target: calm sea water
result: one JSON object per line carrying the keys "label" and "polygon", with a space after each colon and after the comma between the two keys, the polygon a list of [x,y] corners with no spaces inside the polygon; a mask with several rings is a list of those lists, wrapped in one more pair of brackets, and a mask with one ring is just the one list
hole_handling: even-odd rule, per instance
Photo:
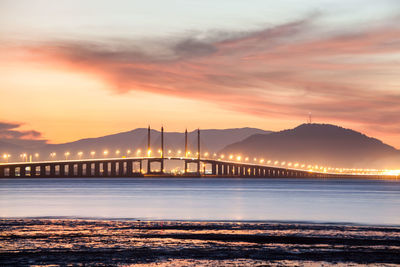
{"label": "calm sea water", "polygon": [[43,179],[36,178],[32,179],[0,179],[0,217],[45,217],[49,216],[60,217],[68,216],[77,217],[149,219],[170,220],[243,220],[341,222],[373,224],[400,225],[400,181],[337,179],[277,179],[185,178],[133,178]]}

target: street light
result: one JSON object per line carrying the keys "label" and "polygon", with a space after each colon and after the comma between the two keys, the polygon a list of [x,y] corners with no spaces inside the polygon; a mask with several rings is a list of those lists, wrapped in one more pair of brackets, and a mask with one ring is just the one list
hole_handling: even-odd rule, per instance
{"label": "street light", "polygon": [[65,155],[65,159],[68,160],[68,156],[70,155],[70,152],[65,152],[64,155]]}
{"label": "street light", "polygon": [[95,151],[91,151],[90,154],[93,159],[94,157],[96,152]]}
{"label": "street light", "polygon": [[81,159],[83,154],[83,152],[81,151],[77,153],[79,154],[78,155],[79,159]]}
{"label": "street light", "polygon": [[6,161],[7,164],[8,162],[8,160],[10,156],[9,154],[4,154],[3,157]]}

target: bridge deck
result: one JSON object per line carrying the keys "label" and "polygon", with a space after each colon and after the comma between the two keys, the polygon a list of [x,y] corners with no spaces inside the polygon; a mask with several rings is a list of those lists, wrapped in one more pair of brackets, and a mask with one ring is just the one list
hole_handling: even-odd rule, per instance
{"label": "bridge deck", "polygon": [[[297,178],[341,178],[345,177],[352,178],[386,178],[399,179],[399,176],[392,176],[376,174],[352,174],[317,172],[312,172],[305,170],[262,165],[240,162],[234,162],[211,159],[203,159],[176,157],[160,158],[138,157],[124,158],[90,159],[53,161],[29,162],[9,163],[0,165],[0,178],[48,177],[145,177],[172,177],[192,176],[201,177],[249,177],[272,178],[282,178],[286,177]],[[197,164],[197,172],[173,173],[167,173],[160,171],[144,169],[145,163],[160,162],[168,160],[182,161],[185,165],[185,171],[189,163],[193,163]],[[208,165],[212,169],[207,171],[200,169],[200,164]]]}

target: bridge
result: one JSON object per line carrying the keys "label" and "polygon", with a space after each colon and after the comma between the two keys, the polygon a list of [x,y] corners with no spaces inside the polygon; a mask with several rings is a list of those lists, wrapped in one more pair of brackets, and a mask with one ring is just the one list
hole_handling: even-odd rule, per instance
{"label": "bridge", "polygon": [[[147,137],[147,149],[148,155],[143,157],[106,158],[96,159],[64,160],[8,163],[0,165],[0,178],[19,178],[36,177],[40,178],[75,177],[188,177],[239,177],[280,178],[347,178],[400,179],[400,173],[390,173],[386,174],[380,173],[367,174],[345,173],[318,171],[268,165],[255,163],[241,162],[230,160],[202,158],[200,151],[200,129],[197,130],[197,157],[188,157],[188,138],[187,129],[185,132],[185,153],[183,157],[164,157],[164,130],[162,126],[161,131],[161,152],[159,157],[151,157],[150,137],[150,128],[149,126]],[[181,161],[184,165],[184,172],[166,172],[164,167],[165,161]],[[196,171],[190,171],[194,164]],[[155,163],[161,167],[154,168]]]}

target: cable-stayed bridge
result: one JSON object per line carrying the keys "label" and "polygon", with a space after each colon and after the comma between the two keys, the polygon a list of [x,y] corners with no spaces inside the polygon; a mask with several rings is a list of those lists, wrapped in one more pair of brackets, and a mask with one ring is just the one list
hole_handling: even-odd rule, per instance
{"label": "cable-stayed bridge", "polygon": [[[250,163],[246,161],[241,161],[230,157],[227,159],[220,158],[216,159],[207,157],[202,157],[201,151],[200,130],[197,131],[197,151],[193,157],[188,149],[188,139],[187,131],[185,131],[185,150],[183,156],[170,156],[164,150],[164,131],[162,127],[161,131],[159,156],[155,157],[151,145],[151,132],[149,126],[147,136],[147,150],[145,156],[91,159],[63,160],[28,162],[5,163],[0,165],[0,178],[11,178],[44,177],[54,178],[61,177],[144,177],[148,176],[159,177],[182,177],[186,176],[207,177],[250,177],[273,178],[371,178],[400,179],[400,173],[396,172],[380,173],[365,172],[355,173],[344,173],[341,171],[328,171],[325,169],[307,170],[289,166],[284,167],[271,165],[262,162]],[[177,171],[173,169],[169,171],[165,171],[165,162],[172,161],[183,164],[183,171]]]}

